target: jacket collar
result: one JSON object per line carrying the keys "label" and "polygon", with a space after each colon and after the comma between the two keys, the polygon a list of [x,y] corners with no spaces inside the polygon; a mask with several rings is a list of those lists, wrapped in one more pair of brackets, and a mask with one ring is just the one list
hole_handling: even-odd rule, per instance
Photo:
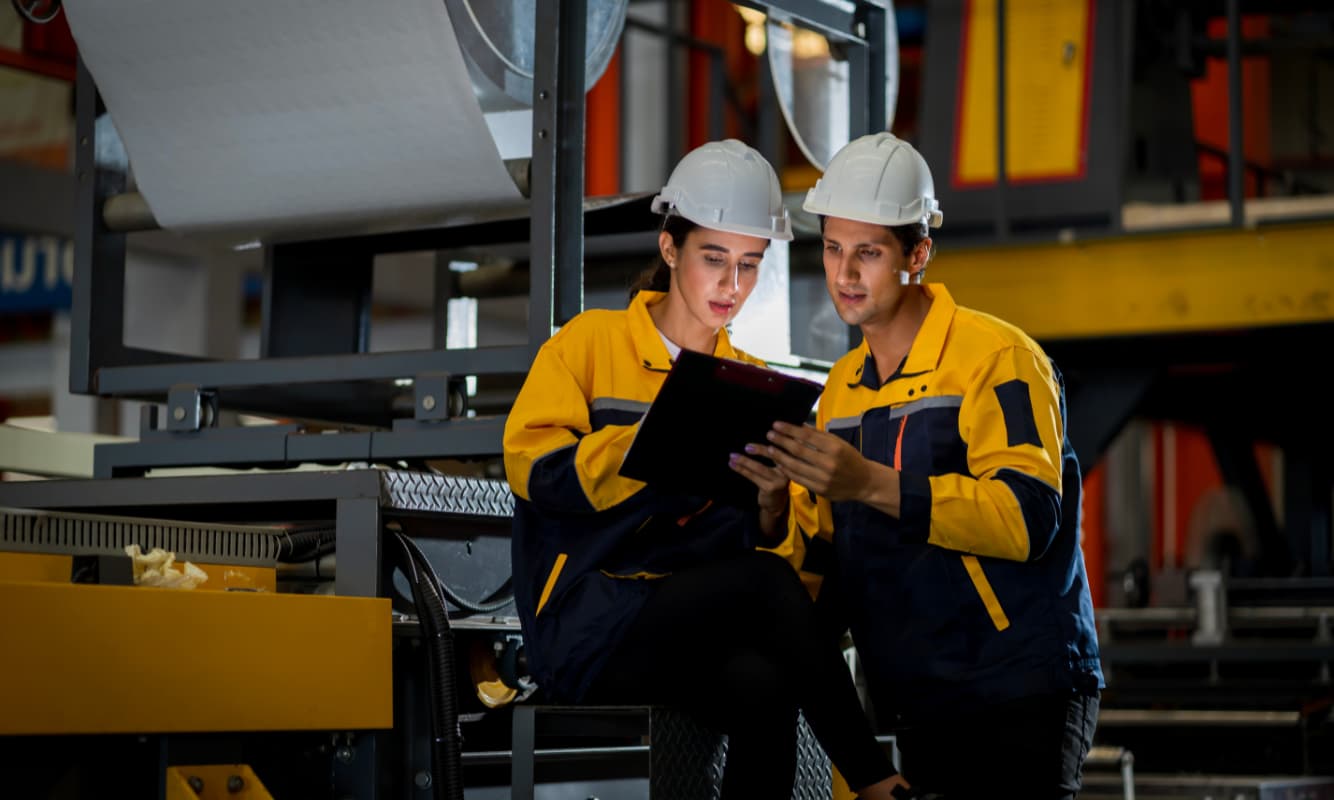
{"label": "jacket collar", "polygon": [[[628,326],[638,359],[643,367],[656,371],[668,371],[673,364],[660,334],[649,313],[649,307],[666,299],[666,292],[639,291],[631,301],[627,309]],[[739,359],[739,353],[732,345],[726,329],[719,329],[713,355],[722,358]]]}
{"label": "jacket collar", "polygon": [[862,365],[854,377],[860,379],[854,384],[877,390],[890,380],[900,377],[908,377],[927,373],[937,368],[956,309],[956,305],[946,287],[938,282],[924,286],[927,295],[933,299],[928,313],[915,337],[909,353],[893,374],[884,380],[880,379],[874,358],[864,336],[857,352],[861,355]]}

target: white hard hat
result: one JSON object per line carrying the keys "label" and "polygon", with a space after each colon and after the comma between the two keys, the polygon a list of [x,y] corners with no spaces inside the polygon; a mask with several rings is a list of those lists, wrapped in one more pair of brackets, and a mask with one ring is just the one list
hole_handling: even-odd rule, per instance
{"label": "white hard hat", "polygon": [[911,145],[886,131],[860,137],[845,146],[833,156],[823,176],[807,194],[803,209],[811,213],[891,226],[927,221],[930,227],[940,227],[943,219],[934,191],[933,179],[925,160]]}
{"label": "white hard hat", "polygon": [[666,185],[652,201],[652,211],[659,213],[673,212],[701,226],[721,231],[778,240],[793,239],[788,212],[783,206],[779,182],[771,165],[754,149],[735,139],[705,143],[684,156],[674,169]]}

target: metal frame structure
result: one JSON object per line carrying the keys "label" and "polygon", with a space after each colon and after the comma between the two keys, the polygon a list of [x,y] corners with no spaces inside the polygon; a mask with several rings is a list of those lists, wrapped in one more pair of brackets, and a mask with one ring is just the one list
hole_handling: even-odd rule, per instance
{"label": "metal frame structure", "polygon": [[[71,388],[74,392],[166,403],[166,415],[145,406],[139,442],[99,445],[94,452],[94,479],[0,484],[0,505],[196,521],[332,521],[338,562],[333,588],[338,596],[391,596],[394,591],[385,524],[418,525],[436,567],[486,574],[494,537],[506,538],[513,500],[504,482],[372,469],[137,478],[150,468],[172,466],[263,466],[499,455],[504,417],[464,418],[448,402],[464,375],[523,374],[554,328],[582,310],[584,239],[628,230],[648,219],[646,198],[584,202],[584,0],[539,0],[534,87],[530,220],[500,220],[467,227],[418,230],[275,246],[266,253],[262,355],[258,361],[209,361],[124,345],[126,229],[107,222],[107,202],[125,194],[130,164],[85,65],[78,66],[76,164],[76,255],[72,320]],[[530,247],[528,343],[513,347],[444,351],[442,327],[437,327],[435,351],[365,353],[372,261],[376,254],[519,242],[527,235]],[[400,687],[394,733],[362,732],[332,760],[334,785],[368,798],[380,797],[385,771],[429,776],[428,735],[422,714],[423,666],[406,665],[395,681]],[[883,6],[874,0],[839,6],[815,0],[750,4],[831,35],[855,53],[854,85],[871,86],[876,63],[883,73],[883,43],[865,32],[883,30]],[[370,430],[317,435],[288,424],[245,429],[215,427],[220,407],[364,425]],[[514,620],[475,617],[457,622],[481,635],[513,635]],[[884,126],[883,96],[852,116],[864,129]],[[393,401],[403,394],[412,398],[413,416],[394,418]],[[445,295],[437,269],[437,315],[442,314]],[[411,390],[394,385],[404,377],[414,381]],[[192,743],[163,738],[163,746]]]}
{"label": "metal frame structure", "polygon": [[[523,372],[554,327],[579,312],[582,303],[583,83],[584,0],[539,3],[533,116],[532,201],[529,228],[533,264],[551,264],[551,269],[530,269],[530,342],[516,347],[448,351],[443,349],[398,353],[366,353],[372,264],[375,253],[522,239],[516,223],[497,222],[464,229],[445,229],[273,246],[266,253],[262,358],[256,361],[207,361],[125,346],[122,342],[126,233],[110,229],[102,211],[107,201],[125,191],[129,163],[86,66],[79,64],[77,95],[77,221],[70,389],[76,392],[147,399],[194,395],[195,401],[170,407],[177,423],[182,408],[200,404],[198,398],[224,389],[226,405],[253,411],[293,414],[361,424],[391,424],[394,380]],[[288,449],[283,431],[243,437],[233,444],[218,437],[234,435],[199,424],[169,427],[163,440],[99,450],[97,472],[102,477],[147,466],[241,462],[292,463],[309,455],[302,448]],[[433,424],[448,414],[444,396],[427,395],[413,426],[401,425],[369,446],[365,436],[320,444],[316,457],[332,460],[478,455],[498,451],[500,425],[489,419],[453,419],[447,425]],[[172,428],[196,439],[179,458],[165,454],[165,443],[183,441]]]}
{"label": "metal frame structure", "polygon": [[[503,418],[451,418],[441,398],[461,376],[525,372],[534,353],[556,326],[581,311],[583,237],[623,231],[643,208],[628,202],[583,203],[583,84],[584,0],[539,0],[534,92],[531,221],[503,220],[466,227],[422,230],[279,245],[266,256],[265,358],[253,361],[207,361],[123,344],[126,232],[109,228],[103,212],[108,200],[126,192],[129,162],[88,70],[79,64],[77,103],[75,290],[72,318],[71,390],[78,392],[168,402],[168,419],[160,425],[154,406],[145,409],[141,442],[97,445],[93,480],[0,486],[0,505],[203,519],[243,519],[251,504],[265,504],[265,519],[279,519],[319,499],[334,502],[339,551],[347,565],[339,575],[338,594],[375,594],[380,579],[357,569],[379,570],[380,484],[354,472],[127,479],[154,466],[264,466],[499,454]],[[516,241],[527,227],[531,239],[529,343],[519,347],[363,353],[371,257],[375,254]],[[388,430],[320,435],[303,433],[296,425],[220,429],[210,425],[221,399],[223,405],[338,419],[346,404],[403,377],[415,378],[415,417],[395,419]],[[868,33],[883,30],[885,8],[880,0],[835,5],[817,0],[745,3],[782,19],[816,30],[848,47],[854,86],[868,87],[884,69],[884,41]],[[885,126],[884,93],[851,91],[855,134]],[[286,317],[297,295],[321,317],[338,320],[313,337]],[[320,263],[319,276],[337,274],[332,290],[313,297],[299,293],[317,284],[311,263]],[[351,422],[365,424],[385,421],[373,413],[352,414]],[[327,337],[343,340],[334,352],[314,352]],[[456,496],[460,485],[433,487],[440,496]],[[504,490],[503,483],[481,482],[488,492]]]}
{"label": "metal frame structure", "polygon": [[[140,442],[100,446],[94,459],[97,477],[140,474],[153,467],[287,464],[499,455],[503,418],[460,415],[463,376],[522,374],[552,331],[582,310],[584,238],[643,226],[643,197],[585,204],[583,197],[585,0],[549,0],[537,3],[529,220],[501,220],[475,225],[279,244],[265,250],[261,359],[213,361],[124,345],[126,231],[108,223],[106,205],[126,192],[129,162],[87,68],[80,62],[77,81],[76,248],[72,325],[71,391],[169,403],[165,426],[145,415]],[[517,346],[448,350],[437,340],[434,349],[368,354],[371,273],[375,254],[521,241],[527,235],[530,246],[528,342]],[[867,91],[884,69],[884,3],[870,0],[840,6],[817,0],[746,3],[778,18],[816,30],[845,46],[851,63],[852,131],[856,134],[885,126],[884,93]],[[286,426],[262,430],[217,429],[206,411],[217,407],[371,427],[373,431],[312,437]],[[405,405],[404,380],[413,381],[413,417],[396,416],[395,404]],[[442,315],[444,293],[437,287],[437,316]]]}
{"label": "metal frame structure", "polygon": [[199,522],[256,523],[278,520],[297,522],[334,520],[335,548],[339,558],[334,591],[341,596],[386,596],[387,580],[380,542],[385,522],[408,517],[439,517],[457,522],[508,520],[514,504],[507,485],[502,481],[448,477],[426,473],[364,469],[360,470],[138,478],[0,483],[0,506]]}

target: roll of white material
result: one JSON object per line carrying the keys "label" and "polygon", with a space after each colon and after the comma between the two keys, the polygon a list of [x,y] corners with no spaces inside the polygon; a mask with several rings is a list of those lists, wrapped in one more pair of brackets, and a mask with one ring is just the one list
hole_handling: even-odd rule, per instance
{"label": "roll of white material", "polygon": [[182,232],[206,232],[273,240],[461,221],[522,202],[484,119],[442,0],[273,0],[241,4],[211,0],[66,0],[64,5],[73,35],[124,143],[137,184],[162,227]]}

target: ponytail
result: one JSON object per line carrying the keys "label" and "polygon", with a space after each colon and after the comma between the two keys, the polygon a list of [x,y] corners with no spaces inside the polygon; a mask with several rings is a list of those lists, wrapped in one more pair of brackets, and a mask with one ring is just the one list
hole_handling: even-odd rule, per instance
{"label": "ponytail", "polygon": [[[639,275],[630,287],[628,298],[632,299],[641,291],[667,292],[670,288],[672,270],[659,254],[657,261]],[[692,221],[669,211],[664,218],[661,230],[669,234],[678,253],[683,251],[688,234],[699,226]]]}
{"label": "ponytail", "polygon": [[632,299],[641,291],[665,292],[669,290],[671,269],[660,257],[658,262],[641,272],[629,289],[629,298]]}

